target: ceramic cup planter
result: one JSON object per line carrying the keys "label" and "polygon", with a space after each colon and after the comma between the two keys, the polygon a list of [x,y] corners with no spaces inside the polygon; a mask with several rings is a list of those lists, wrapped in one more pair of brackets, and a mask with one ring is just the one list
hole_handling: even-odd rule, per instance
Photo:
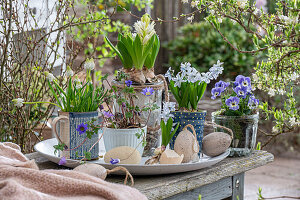
{"label": "ceramic cup planter", "polygon": [[173,123],[178,123],[180,124],[178,129],[176,133],[174,135],[169,144],[171,149],[174,149],[174,144],[177,136],[183,129],[186,125],[190,124],[195,128],[197,138],[199,145],[200,150],[198,154],[199,156],[201,151],[202,145],[203,134],[203,130],[206,114],[207,113],[206,111],[198,112],[186,112],[174,111],[170,113],[174,115],[174,119]]}
{"label": "ceramic cup planter", "polygon": [[142,144],[143,138],[143,137],[138,138],[136,135],[137,133],[140,134],[142,133],[144,136],[147,132],[147,126],[141,128],[118,129],[116,129],[107,127],[103,129],[104,133],[103,135],[104,143],[106,151],[107,152],[112,149],[121,146],[129,146],[138,150],[141,156],[143,155],[144,148]]}
{"label": "ceramic cup planter", "polygon": [[[250,154],[255,148],[256,143],[256,139],[258,124],[259,115],[258,113],[253,115],[241,116],[227,116],[219,115],[215,112],[213,112],[212,115],[212,121],[217,124],[229,128],[233,131],[233,140],[231,145],[231,149],[230,156],[246,156]],[[220,131],[228,133],[227,131],[220,128],[215,128],[216,131]]]}
{"label": "ceramic cup planter", "polygon": [[[135,105],[139,107],[142,107],[149,103],[151,104],[155,104],[159,107],[158,109],[151,112],[148,123],[146,124],[148,125],[146,139],[147,143],[144,149],[144,156],[149,156],[153,154],[154,149],[160,145],[159,142],[161,132],[160,129],[160,116],[164,87],[165,89],[164,83],[161,79],[157,82],[151,83],[145,83],[144,85],[136,84],[130,85],[135,89],[136,93],[137,99],[133,99]],[[150,96],[146,96],[141,93],[142,89],[147,88],[145,87],[150,87],[154,89],[154,93]],[[142,112],[140,117],[142,121],[140,123],[145,124],[148,118],[148,112]],[[121,90],[124,86],[124,83],[116,82],[118,81],[113,81],[112,84]],[[168,94],[166,91],[165,93],[165,97],[166,99]],[[115,103],[117,110],[119,106]]]}
{"label": "ceramic cup planter", "polygon": [[[84,156],[84,152],[87,152],[98,140],[99,134],[93,134],[92,139],[87,139],[83,144],[83,142],[87,135],[84,133],[80,135],[76,129],[81,123],[85,123],[97,117],[99,121],[102,120],[98,116],[98,112],[96,111],[94,112],[59,112],[59,116],[55,118],[52,123],[52,129],[54,133],[56,138],[62,143],[66,144],[70,151],[65,151],[61,152],[60,156],[64,156],[71,159],[82,159]],[[98,143],[91,149],[91,159],[97,159],[99,155],[99,147]],[[56,128],[57,123],[59,123],[59,128]],[[76,156],[76,151],[78,156]]]}

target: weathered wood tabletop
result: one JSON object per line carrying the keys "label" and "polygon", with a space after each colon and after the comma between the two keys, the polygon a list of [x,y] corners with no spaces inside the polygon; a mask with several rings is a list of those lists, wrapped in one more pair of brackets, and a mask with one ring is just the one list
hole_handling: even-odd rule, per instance
{"label": "weathered wood tabletop", "polygon": [[[197,199],[200,193],[203,200],[234,199],[242,200],[244,195],[244,172],[264,165],[274,160],[274,156],[272,154],[265,151],[254,151],[251,155],[246,157],[228,158],[213,166],[200,170],[176,174],[152,176],[135,176],[134,179],[135,183],[134,187],[136,188],[146,195],[150,200],[155,199],[183,200],[186,199],[188,200]],[[65,168],[49,161],[41,156],[37,153],[27,154],[28,159],[35,159],[40,169],[60,169]],[[110,182],[123,183],[124,176],[110,175],[106,180]]]}

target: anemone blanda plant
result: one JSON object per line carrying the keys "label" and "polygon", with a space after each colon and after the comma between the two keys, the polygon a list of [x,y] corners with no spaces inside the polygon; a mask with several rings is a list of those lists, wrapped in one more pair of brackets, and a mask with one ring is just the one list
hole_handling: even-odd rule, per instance
{"label": "anemone blanda plant", "polygon": [[180,72],[175,75],[173,70],[170,67],[165,75],[168,79],[170,83],[169,87],[177,102],[180,110],[187,111],[197,111],[197,106],[203,95],[206,89],[207,84],[212,80],[216,79],[222,72],[224,68],[220,65],[224,64],[218,60],[217,64],[215,64],[210,68],[208,72],[204,73],[198,72],[195,68],[191,67],[191,63],[181,63],[181,68]]}
{"label": "anemone blanda plant", "polygon": [[111,43],[107,37],[105,37],[107,41],[111,48],[115,51],[117,55],[120,59],[123,65],[125,71],[131,75],[131,79],[136,82],[141,83],[145,83],[146,79],[149,81],[154,78],[153,68],[160,46],[160,42],[154,28],[155,24],[154,21],[150,22],[150,18],[148,14],[144,14],[140,21],[137,21],[134,25],[135,33],[130,33],[126,35],[118,34],[118,42],[116,47]]}
{"label": "anemone blanda plant", "polygon": [[46,72],[45,73],[47,80],[51,93],[55,97],[56,103],[44,101],[36,102],[25,102],[23,98],[18,98],[13,100],[16,107],[21,107],[25,104],[29,104],[46,103],[54,105],[60,108],[61,111],[66,112],[86,112],[97,111],[98,107],[103,101],[103,99],[106,93],[103,87],[94,87],[90,74],[95,67],[95,63],[94,63],[93,59],[87,59],[84,65],[84,67],[87,71],[86,79],[85,83],[80,81],[77,75],[74,78],[74,80],[72,80],[74,74],[70,67],[67,68],[65,75],[66,80],[67,78],[67,88],[63,90],[63,87],[59,85],[57,79],[52,73]]}
{"label": "anemone blanda plant", "polygon": [[[127,80],[128,76],[122,76],[126,79],[120,79],[124,86],[122,90],[119,90],[116,86],[112,86],[107,80],[107,75],[103,79],[110,87],[110,89],[106,96],[104,100],[104,106],[101,106],[100,108],[105,124],[111,128],[123,129],[132,128],[141,128],[147,125],[151,112],[159,108],[156,104],[152,104],[148,103],[141,107],[135,105],[135,99],[137,99],[136,92],[132,86],[132,81],[128,79]],[[154,89],[150,87],[146,87],[140,92],[144,95],[148,97],[154,94]],[[148,112],[148,120],[143,123],[140,118],[141,112]],[[114,101],[115,103],[110,103]],[[123,74],[122,72],[119,73]],[[117,104],[118,106],[114,105]]]}
{"label": "anemone blanda plant", "polygon": [[259,99],[256,99],[252,91],[251,80],[249,77],[245,77],[241,75],[238,75],[233,83],[221,81],[217,82],[214,87],[211,91],[212,97],[210,98],[215,99],[221,96],[222,104],[222,108],[220,112],[221,115],[230,116],[238,116],[256,114],[259,103]]}

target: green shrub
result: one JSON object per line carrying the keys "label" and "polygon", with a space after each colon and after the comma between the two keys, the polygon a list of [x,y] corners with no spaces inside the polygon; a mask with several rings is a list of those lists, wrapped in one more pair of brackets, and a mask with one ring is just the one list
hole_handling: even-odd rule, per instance
{"label": "green shrub", "polygon": [[[218,60],[224,62],[224,71],[220,78],[227,78],[231,79],[237,75],[240,74],[248,76],[258,60],[262,56],[260,55],[242,54],[232,49],[222,38],[216,30],[212,28],[210,24],[205,21],[198,23],[188,24],[180,28],[178,32],[180,34],[174,40],[164,45],[170,52],[169,64],[176,72],[180,71],[180,62],[189,62],[200,72],[206,71]],[[221,32],[226,33],[226,37],[235,45],[240,44],[243,46],[238,46],[243,50],[254,50],[255,48],[251,39],[242,29],[239,24],[234,24],[228,20],[223,20],[221,27]]]}

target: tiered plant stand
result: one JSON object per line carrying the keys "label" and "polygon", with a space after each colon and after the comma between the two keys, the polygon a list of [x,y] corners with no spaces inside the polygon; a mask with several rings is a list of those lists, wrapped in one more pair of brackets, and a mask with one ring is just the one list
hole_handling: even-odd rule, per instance
{"label": "tiered plant stand", "polygon": [[[134,187],[136,188],[146,195],[150,200],[155,199],[181,200],[188,199],[198,199],[200,193],[203,200],[217,200],[221,199],[244,200],[244,173],[252,169],[265,165],[274,160],[274,156],[272,154],[265,151],[254,151],[250,156],[246,157],[227,158],[219,163],[209,168],[183,173],[166,175],[150,176],[134,176],[135,183]],[[65,168],[49,161],[41,156],[37,153],[27,154],[28,159],[35,159],[40,169],[60,169]],[[112,175],[106,179],[108,181],[122,184],[124,179],[123,176]]]}

